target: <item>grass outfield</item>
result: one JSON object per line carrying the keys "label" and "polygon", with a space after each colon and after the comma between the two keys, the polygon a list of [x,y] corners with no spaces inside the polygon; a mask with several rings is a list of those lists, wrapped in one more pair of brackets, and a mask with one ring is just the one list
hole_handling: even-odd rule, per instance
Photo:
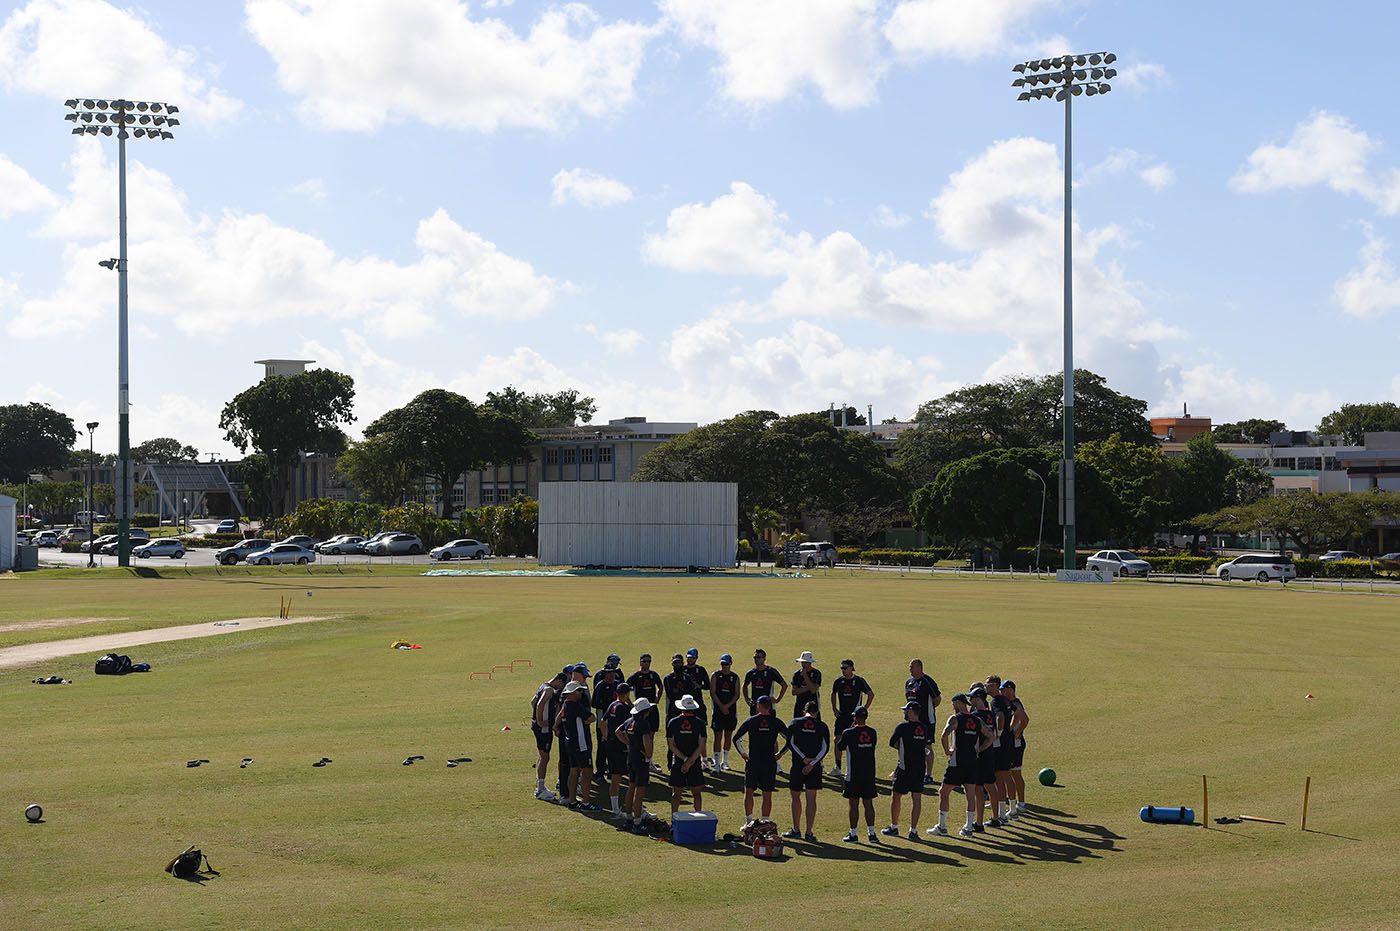
{"label": "grass outfield", "polygon": [[[753,909],[769,924],[800,913],[813,923],[876,927],[902,921],[1027,923],[1037,927],[1395,927],[1400,917],[1392,886],[1400,851],[1400,708],[1394,676],[1400,651],[1400,597],[1138,583],[1097,586],[871,574],[823,579],[421,578],[377,571],[374,575],[0,580],[0,629],[32,620],[95,616],[127,620],[0,632],[0,645],[274,612],[279,595],[293,594],[297,612],[336,615],[334,620],[128,649],[156,666],[153,674],[98,680],[88,655],[0,673],[0,927],[542,927],[735,921]],[[711,670],[725,649],[744,659],[760,645],[786,674],[799,650],[812,649],[829,677],[848,654],[878,693],[871,721],[885,740],[897,719],[907,658],[921,654],[946,695],[993,671],[1016,678],[1029,713],[1027,770],[1053,765],[1063,788],[1027,787],[1034,816],[974,840],[844,845],[845,805],[835,788],[821,793],[820,845],[793,844],[787,863],[760,862],[741,852],[687,849],[620,834],[604,823],[534,800],[528,699],[538,681],[565,662],[621,652],[629,672],[642,649],[664,658],[694,644]],[[1211,814],[1282,818],[1287,826],[1241,824],[1215,830],[1140,823],[1144,803],[1200,805],[1200,773],[1211,774]],[[166,877],[163,862],[191,842],[203,847],[222,876],[200,886]],[[742,823],[741,776],[729,776],[705,800],[731,832]],[[469,681],[468,673],[523,657],[537,668]],[[1297,830],[1304,775],[1313,779],[1309,834]],[[26,825],[20,811],[31,800],[45,805],[47,823]],[[70,686],[37,687],[28,680],[54,672],[78,680]],[[424,644],[420,652],[387,649],[399,636]],[[774,812],[785,821],[788,793],[779,791]],[[927,797],[923,826],[934,824],[936,801]],[[475,761],[449,770],[443,759],[466,755]],[[888,820],[888,797],[880,798],[876,825]],[[429,757],[411,768],[399,764],[410,753]]]}

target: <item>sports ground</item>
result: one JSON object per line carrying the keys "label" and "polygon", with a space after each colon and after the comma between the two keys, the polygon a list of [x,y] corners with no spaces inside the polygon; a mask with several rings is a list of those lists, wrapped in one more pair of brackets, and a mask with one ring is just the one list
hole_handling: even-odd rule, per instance
{"label": "sports ground", "polygon": [[[1400,921],[1394,878],[1400,861],[1399,596],[1133,582],[1105,585],[866,574],[811,578],[429,578],[380,570],[372,575],[284,573],[134,578],[106,572],[75,579],[43,573],[0,580],[0,647],[225,619],[276,616],[281,599],[324,620],[123,649],[153,673],[96,679],[90,654],[0,670],[0,927],[551,927],[761,925],[858,928],[929,924],[960,927],[1395,927]],[[760,645],[786,675],[800,650],[812,650],[829,678],[848,655],[877,692],[870,722],[885,740],[898,718],[907,659],[920,655],[946,696],[991,672],[1015,678],[1032,720],[1026,735],[1030,817],[975,838],[841,844],[847,813],[834,781],[822,795],[817,844],[793,843],[784,862],[764,862],[723,845],[695,850],[616,832],[608,823],[535,800],[527,703],[537,683],[565,663],[620,653],[629,673],[642,650],[664,657],[694,645],[712,671],[724,650],[742,660]],[[1140,823],[1142,804],[1201,806],[1201,774],[1210,775],[1210,816],[1254,815],[1288,823],[1196,827]],[[742,825],[742,775],[728,774],[705,797],[725,833]],[[200,885],[163,874],[167,859],[197,843],[222,875]],[[1312,776],[1308,832],[1298,829],[1304,777]],[[1042,788],[1032,774],[1046,764],[1058,770],[1060,787]],[[44,824],[26,824],[21,811],[31,801],[45,806]],[[32,677],[64,673],[74,685],[35,686]],[[774,811],[785,828],[788,794],[779,788]],[[936,800],[926,795],[923,828],[935,823]],[[876,826],[888,822],[888,795],[880,796]],[[526,659],[485,679],[470,673]],[[422,650],[390,650],[398,638],[422,644]]]}

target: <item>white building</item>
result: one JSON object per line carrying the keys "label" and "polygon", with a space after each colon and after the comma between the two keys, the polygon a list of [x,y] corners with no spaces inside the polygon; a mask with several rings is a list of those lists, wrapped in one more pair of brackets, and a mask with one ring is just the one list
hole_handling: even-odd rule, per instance
{"label": "white building", "polygon": [[16,542],[17,500],[11,497],[0,494],[0,571],[7,571],[13,568],[16,557]]}

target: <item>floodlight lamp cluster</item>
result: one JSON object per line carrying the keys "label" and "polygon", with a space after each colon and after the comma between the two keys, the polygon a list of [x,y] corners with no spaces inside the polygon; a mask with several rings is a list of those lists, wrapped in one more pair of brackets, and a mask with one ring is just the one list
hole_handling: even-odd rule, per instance
{"label": "floodlight lamp cluster", "polygon": [[1108,82],[1119,74],[1116,69],[1110,67],[1118,58],[1112,52],[1096,52],[1021,62],[1012,67],[1018,76],[1012,81],[1012,86],[1021,90],[1017,99],[1022,101],[1044,99],[1065,100],[1070,96],[1095,96],[1109,93],[1112,88]]}
{"label": "floodlight lamp cluster", "polygon": [[111,136],[115,133],[122,139],[131,137],[163,140],[175,138],[172,129],[181,123],[174,115],[179,112],[179,107],[166,103],[120,99],[72,98],[64,102],[71,112],[65,113],[65,120],[76,124],[71,131],[75,135],[101,135]]}

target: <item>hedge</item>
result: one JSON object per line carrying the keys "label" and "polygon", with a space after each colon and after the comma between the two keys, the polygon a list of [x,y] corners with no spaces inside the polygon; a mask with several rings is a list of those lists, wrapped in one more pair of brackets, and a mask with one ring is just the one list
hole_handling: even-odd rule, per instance
{"label": "hedge", "polygon": [[133,515],[131,522],[133,526],[144,528],[152,528],[159,527],[161,523],[159,515],[151,513],[137,513]]}
{"label": "hedge", "polygon": [[244,539],[242,535],[237,533],[212,533],[201,536],[192,536],[182,539],[182,543],[187,549],[208,548],[222,548],[235,545]]}
{"label": "hedge", "polygon": [[1149,563],[1153,572],[1188,575],[1199,575],[1212,572],[1218,561],[1208,557],[1184,555],[1174,555],[1172,556],[1144,556],[1144,560]]}

